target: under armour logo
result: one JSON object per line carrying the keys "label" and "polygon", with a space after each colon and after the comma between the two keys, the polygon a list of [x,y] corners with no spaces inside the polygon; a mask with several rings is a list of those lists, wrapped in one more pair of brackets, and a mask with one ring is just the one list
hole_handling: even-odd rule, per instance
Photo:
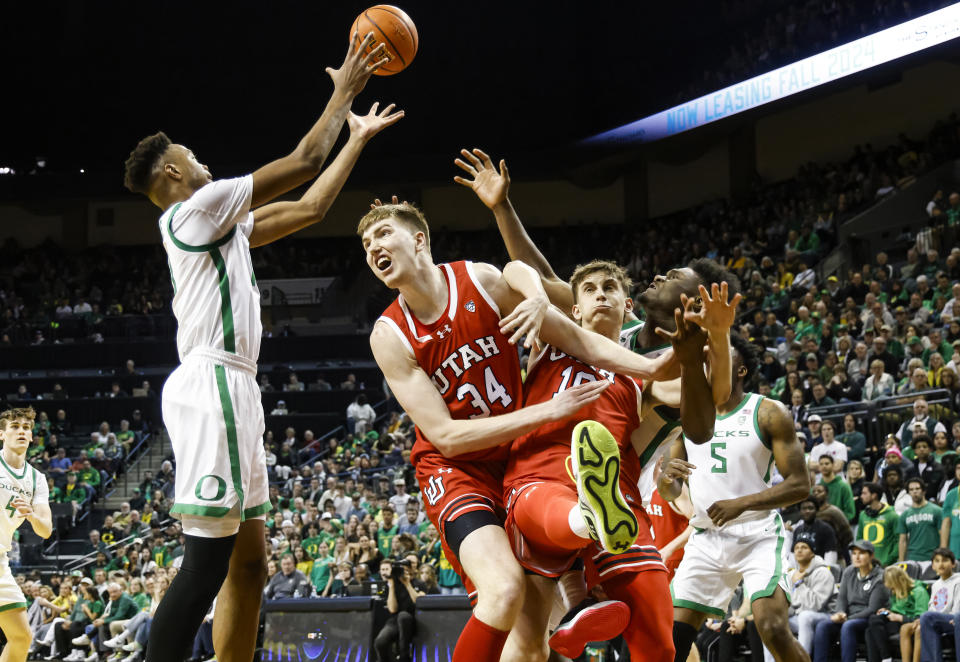
{"label": "under armour logo", "polygon": [[464,307],[468,312],[473,313],[476,311],[476,307],[474,302],[473,300],[469,300],[464,306]]}
{"label": "under armour logo", "polygon": [[438,338],[443,339],[447,335],[452,334],[452,329],[449,324],[445,324],[442,328],[435,332]]}
{"label": "under armour logo", "polygon": [[438,474],[439,474],[448,473],[446,474],[452,473],[452,468],[439,468],[438,470]]}

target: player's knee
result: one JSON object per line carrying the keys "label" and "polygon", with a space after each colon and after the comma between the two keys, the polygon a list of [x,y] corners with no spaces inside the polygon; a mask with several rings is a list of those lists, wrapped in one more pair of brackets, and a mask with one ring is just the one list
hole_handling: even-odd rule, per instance
{"label": "player's knee", "polygon": [[501,662],[545,662],[549,659],[550,650],[545,641],[540,638],[536,641],[523,638],[515,638],[505,648],[501,657]]}
{"label": "player's knee", "polygon": [[266,558],[249,558],[247,559],[232,559],[229,568],[228,577],[240,582],[246,583],[252,586],[262,586],[266,583],[267,573]]}
{"label": "player's knee", "polygon": [[22,647],[29,647],[33,640],[33,635],[29,628],[18,628],[9,628],[9,631],[4,631],[4,634],[9,644],[19,648]]}
{"label": "player's knee", "polygon": [[478,590],[478,601],[491,605],[497,605],[501,610],[517,613],[522,606],[524,594],[524,578],[522,570],[518,566],[503,568],[494,581]]}
{"label": "player's knee", "polygon": [[762,619],[756,620],[755,624],[762,639],[766,642],[776,642],[792,636],[787,619],[783,616],[778,614],[767,615]]}

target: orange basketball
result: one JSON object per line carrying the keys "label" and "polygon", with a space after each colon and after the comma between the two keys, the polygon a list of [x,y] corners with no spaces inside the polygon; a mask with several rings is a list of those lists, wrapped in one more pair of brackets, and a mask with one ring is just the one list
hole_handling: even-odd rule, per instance
{"label": "orange basketball", "polygon": [[415,24],[403,10],[391,5],[376,5],[362,12],[353,23],[350,34],[358,31],[361,42],[369,32],[374,32],[374,40],[368,51],[376,47],[381,43],[385,44],[385,56],[390,60],[374,72],[377,75],[386,76],[398,73],[407,67],[415,57],[418,47],[418,34]]}

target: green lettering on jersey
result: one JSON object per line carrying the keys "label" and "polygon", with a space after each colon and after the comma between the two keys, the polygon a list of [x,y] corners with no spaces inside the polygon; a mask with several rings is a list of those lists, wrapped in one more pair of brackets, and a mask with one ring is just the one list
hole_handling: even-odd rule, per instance
{"label": "green lettering on jersey", "polygon": [[8,513],[8,516],[11,518],[15,517],[17,513],[16,508],[12,504],[17,495],[11,495],[9,500],[5,507]]}
{"label": "green lettering on jersey", "polygon": [[726,449],[726,442],[711,442],[711,457],[719,462],[711,468],[711,473],[727,473],[727,459],[718,452]]}

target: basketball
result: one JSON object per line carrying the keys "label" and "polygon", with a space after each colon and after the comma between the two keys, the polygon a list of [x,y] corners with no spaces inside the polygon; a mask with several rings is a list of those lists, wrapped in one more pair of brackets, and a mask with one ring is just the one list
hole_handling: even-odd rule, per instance
{"label": "basketball", "polygon": [[413,61],[418,49],[418,34],[415,24],[403,10],[391,5],[376,5],[362,12],[353,23],[350,33],[359,32],[360,41],[370,32],[374,32],[374,40],[367,52],[377,47],[381,43],[385,44],[385,56],[390,60],[375,71],[374,75],[387,76],[398,73],[406,68]]}

